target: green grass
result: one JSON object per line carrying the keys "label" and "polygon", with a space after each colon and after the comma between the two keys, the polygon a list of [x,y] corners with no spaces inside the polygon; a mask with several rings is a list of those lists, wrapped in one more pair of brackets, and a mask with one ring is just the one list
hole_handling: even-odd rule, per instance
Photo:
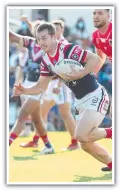
{"label": "green grass", "polygon": [[[27,142],[32,139],[30,138],[32,137],[17,138],[11,146],[9,150],[9,182],[16,182],[21,183],[28,182],[42,182],[46,183],[53,182],[105,182],[111,182],[112,180],[112,173],[110,172],[102,172],[101,169],[104,165],[96,160],[81,149],[73,151],[68,151],[64,152],[60,150],[62,149],[60,148],[67,147],[70,142],[70,137],[68,133],[66,132],[49,132],[48,135],[55,149],[55,154],[47,155],[39,155],[40,149],[42,149],[44,146],[41,140],[40,140],[39,144],[40,144],[39,148],[27,148],[27,149],[19,147],[20,142]],[[98,142],[105,147],[111,154],[112,150],[112,141],[107,139],[105,139]]]}

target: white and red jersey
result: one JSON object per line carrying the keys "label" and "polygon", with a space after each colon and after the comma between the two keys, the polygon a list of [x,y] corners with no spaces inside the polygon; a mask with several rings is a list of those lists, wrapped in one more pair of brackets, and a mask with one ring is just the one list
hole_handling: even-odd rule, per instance
{"label": "white and red jersey", "polygon": [[[81,46],[70,44],[70,43],[66,45],[60,42],[58,42],[58,43],[55,54],[52,56],[46,53],[42,58],[41,65],[41,71],[40,75],[43,76],[54,76],[55,72],[55,70],[54,68],[56,63],[64,59],[72,59],[77,61],[84,66],[87,54],[87,51],[84,50],[79,47]],[[95,78],[92,74],[89,74],[87,75],[81,79],[68,82],[66,82],[64,81],[68,87],[72,90],[76,97],[76,98],[80,99],[81,98],[87,94],[95,90],[98,86],[97,82]]]}
{"label": "white and red jersey", "polygon": [[103,34],[104,33],[100,33],[99,29],[95,30],[92,35],[92,41],[96,48],[102,50],[103,53],[106,54],[106,55],[111,61],[112,57],[112,24],[113,23],[109,22],[108,28],[106,32]]}
{"label": "white and red jersey", "polygon": [[24,38],[24,45],[27,49],[28,47],[29,53],[29,58],[27,68],[26,70],[27,74],[27,80],[33,82],[37,82],[39,78],[40,74],[40,67],[41,59],[44,53],[43,50],[41,50],[40,46],[37,44],[35,40],[27,38]]}
{"label": "white and red jersey", "polygon": [[50,56],[50,55],[46,53],[42,58],[41,69],[41,76],[48,76],[52,75],[50,73],[50,68],[52,72],[54,72],[54,68],[56,63],[66,58],[75,60],[81,63],[81,64],[84,63],[87,53],[87,52],[82,49],[77,45],[73,45],[69,43],[69,44],[66,45],[60,42],[58,42],[57,48],[55,53],[54,56]]}
{"label": "white and red jersey", "polygon": [[43,50],[41,50],[40,46],[35,42],[37,41],[28,38],[24,38],[24,42],[23,40],[24,44],[23,45],[27,48],[29,49],[30,56],[30,60],[31,58],[33,62],[35,62],[39,60],[42,56],[44,54]]}

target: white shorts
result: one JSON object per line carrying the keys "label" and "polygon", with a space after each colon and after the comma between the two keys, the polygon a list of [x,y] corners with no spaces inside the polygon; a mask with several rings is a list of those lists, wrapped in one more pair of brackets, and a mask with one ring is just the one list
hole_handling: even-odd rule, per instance
{"label": "white shorts", "polygon": [[109,106],[109,98],[107,92],[104,87],[100,85],[96,90],[86,95],[81,99],[76,99],[75,102],[76,109],[80,112],[83,110],[88,109],[94,110],[104,115],[106,114]]}
{"label": "white shorts", "polygon": [[58,94],[56,94],[52,92],[53,90],[54,87],[55,89],[55,85],[56,87],[59,81],[59,79],[54,79],[56,80],[51,80],[45,93],[44,98],[46,100],[54,100],[57,105],[59,105],[63,104],[67,102],[71,104],[73,104],[73,103],[75,99],[73,94],[71,90],[64,84],[63,84],[61,88],[60,86],[60,93]]}
{"label": "white shorts", "polygon": [[[27,97],[27,99],[30,98],[36,100],[41,100],[42,96],[42,94],[37,94],[39,95],[21,95],[22,100],[26,100]],[[26,80],[23,82],[23,86],[26,87],[30,87],[36,84],[36,82],[32,82],[30,81]]]}

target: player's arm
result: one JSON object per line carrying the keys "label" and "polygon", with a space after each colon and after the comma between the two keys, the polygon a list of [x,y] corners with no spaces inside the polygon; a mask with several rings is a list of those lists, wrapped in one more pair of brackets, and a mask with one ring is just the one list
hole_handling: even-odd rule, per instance
{"label": "player's arm", "polygon": [[62,87],[63,83],[63,81],[59,78],[58,82],[54,87],[52,91],[54,92],[52,93],[59,94],[60,92],[60,88]]}
{"label": "player's arm", "polygon": [[34,37],[36,36],[36,29],[38,25],[39,25],[41,21],[39,20],[32,22],[30,21],[26,15],[22,15],[20,19],[20,20],[24,22],[28,25],[29,29]]}
{"label": "player's arm", "polygon": [[101,49],[96,48],[96,53],[101,59],[101,67],[102,67],[106,60],[106,58],[107,56],[103,53]]}
{"label": "player's arm", "polygon": [[14,85],[13,92],[13,97],[16,96],[18,96],[22,94],[31,95],[36,95],[44,92],[46,89],[52,77],[50,76],[41,76],[36,84],[29,88],[26,88],[21,85],[22,84],[16,85]]}
{"label": "player's arm", "polygon": [[[72,73],[68,75],[68,73],[66,76],[66,73],[64,79],[67,80],[76,80],[82,78],[86,75],[90,73],[96,73],[100,70],[101,66],[101,58],[96,54],[89,51],[84,51],[86,50],[81,49],[81,47],[77,45],[71,47],[73,48],[71,49],[70,50],[71,46],[69,46],[70,51],[68,51],[67,57],[74,60],[74,59],[79,62],[80,62],[81,65],[83,65],[83,69],[79,70],[81,71],[76,71],[73,66],[72,70]],[[63,79],[63,76],[62,77]]]}
{"label": "player's arm", "polygon": [[35,39],[31,37],[25,36],[20,35],[10,30],[9,31],[9,38],[10,42],[14,42],[20,45],[21,46],[25,45],[24,44],[24,39],[30,39],[35,40]]}
{"label": "player's arm", "polygon": [[[82,78],[86,75],[90,73],[94,73],[95,74],[100,70],[101,66],[101,59],[98,55],[93,53],[89,51],[86,51],[86,56],[84,60],[85,62],[84,68],[79,71],[77,71],[73,69],[73,71],[71,75],[70,75],[73,80]],[[72,76],[73,74],[73,78]]]}
{"label": "player's arm", "polygon": [[20,65],[19,64],[16,68],[15,75],[15,84],[22,83],[23,81],[23,73],[22,69]]}
{"label": "player's arm", "polygon": [[101,57],[96,54],[95,54],[91,52],[87,51],[87,53],[85,61],[85,65],[83,71],[83,75],[85,75],[89,73],[94,73],[94,74],[98,73],[98,72],[100,69],[102,65],[101,64],[102,60],[101,62]]}

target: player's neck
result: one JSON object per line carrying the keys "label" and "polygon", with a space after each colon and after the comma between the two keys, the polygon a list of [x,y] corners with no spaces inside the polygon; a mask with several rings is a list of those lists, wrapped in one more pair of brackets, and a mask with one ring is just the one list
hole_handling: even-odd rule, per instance
{"label": "player's neck", "polygon": [[56,39],[59,41],[62,39],[63,39],[63,35],[62,34],[59,36],[60,37]]}
{"label": "player's neck", "polygon": [[52,58],[56,53],[58,44],[57,40],[53,45],[50,52],[49,53],[49,54]]}
{"label": "player's neck", "polygon": [[107,23],[107,24],[100,28],[99,27],[99,32],[104,34],[104,32],[105,34],[108,28],[109,23]]}

